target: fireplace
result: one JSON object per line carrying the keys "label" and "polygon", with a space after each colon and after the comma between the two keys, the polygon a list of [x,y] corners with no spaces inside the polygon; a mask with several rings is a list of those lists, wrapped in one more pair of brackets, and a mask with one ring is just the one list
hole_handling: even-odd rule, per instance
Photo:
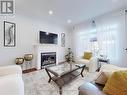
{"label": "fireplace", "polygon": [[49,66],[57,64],[56,63],[56,52],[47,52],[45,53],[41,53],[41,68],[44,68],[45,66]]}

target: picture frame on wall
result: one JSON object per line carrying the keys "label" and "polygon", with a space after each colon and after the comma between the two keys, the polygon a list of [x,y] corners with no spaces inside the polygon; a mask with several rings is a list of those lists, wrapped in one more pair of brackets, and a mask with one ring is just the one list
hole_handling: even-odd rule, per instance
{"label": "picture frame on wall", "polygon": [[65,47],[65,33],[61,33],[61,46],[64,47]]}
{"label": "picture frame on wall", "polygon": [[15,47],[16,45],[16,24],[11,22],[4,21],[4,46],[7,47]]}

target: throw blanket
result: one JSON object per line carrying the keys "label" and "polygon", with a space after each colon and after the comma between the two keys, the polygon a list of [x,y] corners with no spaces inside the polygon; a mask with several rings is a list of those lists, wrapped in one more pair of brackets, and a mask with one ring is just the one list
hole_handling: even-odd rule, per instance
{"label": "throw blanket", "polygon": [[125,71],[118,71],[114,72],[108,80],[103,90],[105,94],[106,93],[108,95],[127,95],[127,70]]}

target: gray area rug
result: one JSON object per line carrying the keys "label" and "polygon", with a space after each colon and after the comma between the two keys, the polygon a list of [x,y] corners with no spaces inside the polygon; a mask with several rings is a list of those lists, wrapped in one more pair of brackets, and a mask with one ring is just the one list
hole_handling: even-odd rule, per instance
{"label": "gray area rug", "polygon": [[[25,74],[23,74],[23,78],[25,87],[25,95],[59,95],[59,90],[57,85],[52,81],[50,82],[52,83],[48,83],[48,80],[49,78],[47,74],[44,69],[41,70]],[[89,73],[86,71],[82,72],[84,73],[84,77],[83,78],[80,76],[79,76],[71,82],[63,87],[62,92],[63,90],[63,94],[61,95],[78,95],[78,87],[83,84],[83,83],[87,81],[87,82],[91,82],[92,81],[96,78],[97,74],[98,73]]]}

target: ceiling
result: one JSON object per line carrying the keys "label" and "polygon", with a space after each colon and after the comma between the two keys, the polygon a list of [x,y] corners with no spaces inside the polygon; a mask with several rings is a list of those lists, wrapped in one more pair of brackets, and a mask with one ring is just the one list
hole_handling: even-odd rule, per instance
{"label": "ceiling", "polygon": [[[16,13],[19,14],[23,15],[40,20],[41,21],[47,21],[47,22],[56,24],[64,26],[68,26],[76,24],[91,18],[93,18],[95,17],[111,11],[126,7],[127,5],[127,0],[15,0],[16,2]],[[51,10],[53,11],[53,15],[49,15],[48,13],[50,9]],[[67,23],[68,18],[69,19],[71,20],[71,23]]]}

